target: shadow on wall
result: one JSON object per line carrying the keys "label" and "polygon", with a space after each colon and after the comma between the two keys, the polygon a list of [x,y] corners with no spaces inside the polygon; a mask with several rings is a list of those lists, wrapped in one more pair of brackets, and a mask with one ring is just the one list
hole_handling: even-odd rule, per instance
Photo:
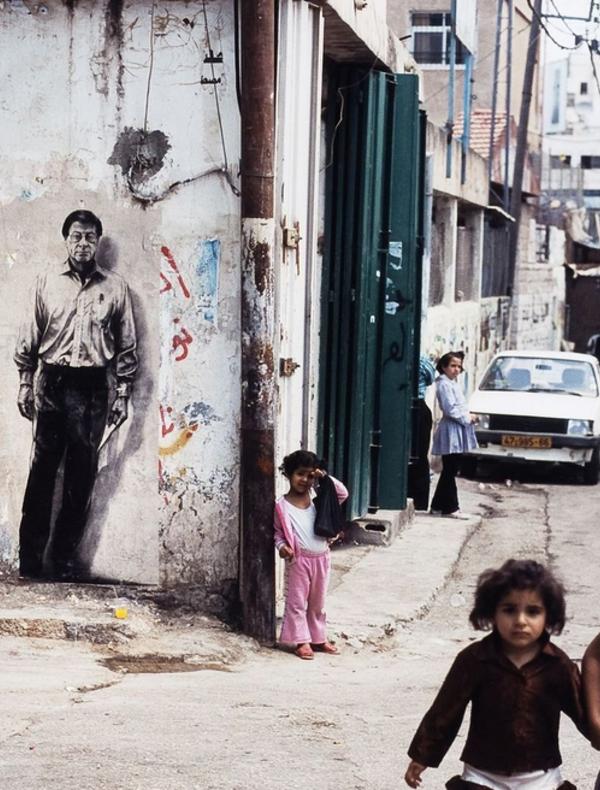
{"label": "shadow on wall", "polygon": [[[136,327],[139,367],[132,393],[130,413],[126,422],[107,442],[106,446],[101,450],[99,469],[96,478],[87,527],[79,551],[80,560],[85,567],[91,570],[97,550],[107,526],[107,521],[110,505],[118,495],[123,496],[121,488],[125,468],[142,445],[144,434],[144,426],[154,398],[155,381],[148,364],[150,355],[148,351],[148,326],[140,295],[129,285]],[[109,237],[103,237],[98,251],[98,261],[105,269],[118,272],[118,244]],[[136,529],[134,511],[128,524],[119,523],[119,529]],[[114,379],[110,389],[114,394]],[[116,435],[125,430],[124,436]],[[110,581],[119,581],[111,576]]]}

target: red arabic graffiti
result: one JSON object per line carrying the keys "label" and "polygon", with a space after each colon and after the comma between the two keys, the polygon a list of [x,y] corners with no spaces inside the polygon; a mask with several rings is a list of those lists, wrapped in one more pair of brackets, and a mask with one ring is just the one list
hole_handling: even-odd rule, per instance
{"label": "red arabic graffiti", "polygon": [[175,429],[175,425],[171,419],[170,416],[173,410],[170,406],[165,408],[161,403],[160,407],[161,433],[163,438],[173,431]]}
{"label": "red arabic graffiti", "polygon": [[[193,342],[193,338],[185,327],[181,327],[179,334],[175,334],[172,339],[172,349],[176,352],[175,361],[182,361],[187,358],[189,351],[189,345]],[[179,324],[179,319],[174,319],[175,324]]]}
{"label": "red arabic graffiti", "polygon": [[[161,252],[165,258],[172,272],[176,275],[176,279],[185,298],[190,299],[190,292],[182,276],[179,271],[178,266],[170,250],[167,246],[161,246]],[[161,288],[160,293],[164,293],[173,289],[173,285],[170,279],[166,275],[161,272],[160,277],[164,287]]]}

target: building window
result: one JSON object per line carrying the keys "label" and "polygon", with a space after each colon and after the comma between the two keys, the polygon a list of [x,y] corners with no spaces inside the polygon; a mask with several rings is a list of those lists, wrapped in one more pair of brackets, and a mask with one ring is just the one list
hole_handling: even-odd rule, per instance
{"label": "building window", "polygon": [[580,85],[580,95],[587,95],[588,93],[588,83],[586,82],[581,82]]}
{"label": "building window", "polygon": [[600,156],[588,155],[582,155],[581,158],[581,169],[600,169]]}
{"label": "building window", "polygon": [[[451,20],[451,14],[447,12],[434,12],[428,13],[416,12],[411,15],[412,29],[412,53],[415,60],[420,64],[435,65],[450,65]],[[456,64],[464,64],[464,50],[461,43],[457,38],[456,43]]]}
{"label": "building window", "polygon": [[571,166],[571,156],[562,154],[560,155],[550,155],[550,165],[551,169],[559,169]]}

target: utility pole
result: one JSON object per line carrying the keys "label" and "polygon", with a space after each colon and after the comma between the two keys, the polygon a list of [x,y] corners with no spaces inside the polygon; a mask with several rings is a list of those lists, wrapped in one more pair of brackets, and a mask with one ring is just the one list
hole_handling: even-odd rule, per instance
{"label": "utility pole", "polygon": [[241,104],[242,194],[241,372],[242,378],[241,429],[241,499],[240,592],[243,630],[263,642],[273,642],[275,637],[275,571],[273,538],[275,381],[274,358],[274,283],[273,260],[275,238],[274,213],[275,75],[275,0],[245,0],[241,5],[241,42],[242,98]]}
{"label": "utility pole", "polygon": [[521,208],[522,188],[525,159],[527,151],[527,135],[533,83],[540,29],[540,17],[542,9],[542,0],[535,0],[529,35],[529,39],[523,84],[514,166],[510,207],[510,213],[515,221],[512,223],[509,248],[509,262],[508,281],[509,295],[513,295],[518,248]]}

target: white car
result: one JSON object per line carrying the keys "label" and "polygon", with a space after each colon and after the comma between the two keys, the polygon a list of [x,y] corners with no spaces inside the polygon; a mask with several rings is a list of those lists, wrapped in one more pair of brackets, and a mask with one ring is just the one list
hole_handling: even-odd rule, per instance
{"label": "white car", "polygon": [[584,482],[596,485],[600,476],[600,367],[597,359],[589,354],[540,351],[505,351],[496,355],[486,370],[478,387],[469,400],[469,410],[477,416],[476,430],[479,446],[470,456],[471,465],[475,466],[478,459],[543,462],[576,464],[583,468]]}

